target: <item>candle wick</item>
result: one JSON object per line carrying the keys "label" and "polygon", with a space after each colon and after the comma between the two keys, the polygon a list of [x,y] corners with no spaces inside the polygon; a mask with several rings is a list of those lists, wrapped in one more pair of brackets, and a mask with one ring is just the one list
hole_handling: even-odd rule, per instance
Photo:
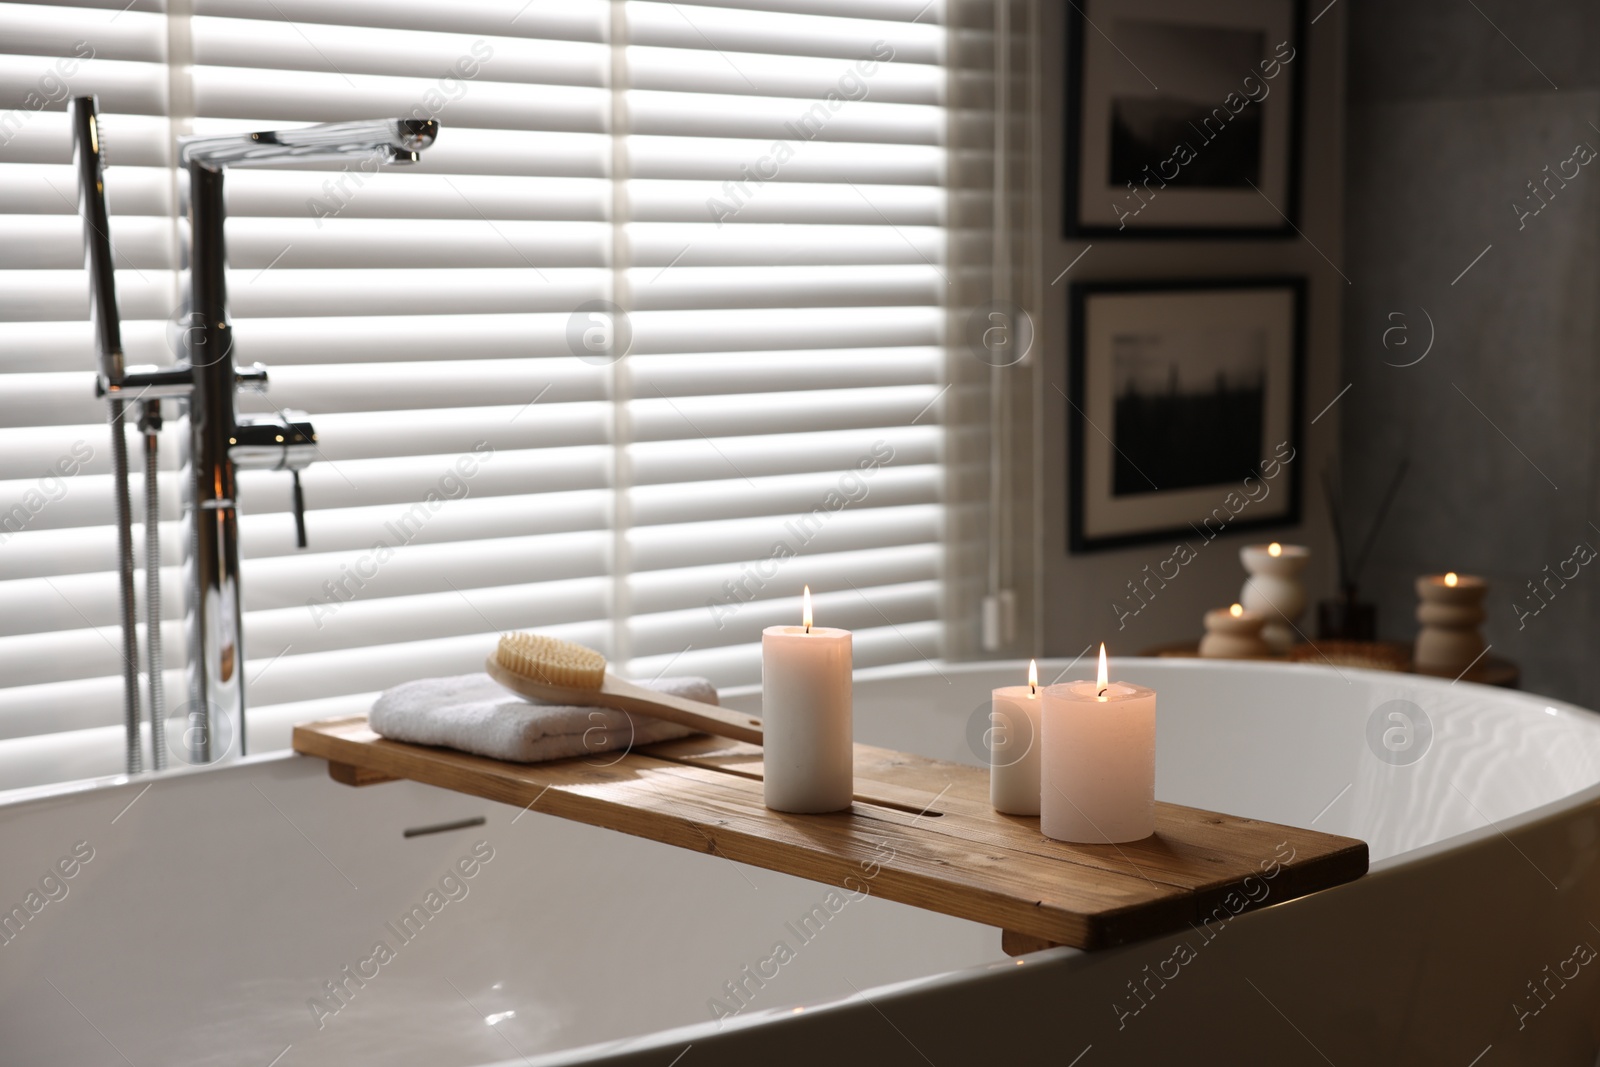
{"label": "candle wick", "polygon": [[1100,688],[1097,694],[1098,697],[1104,697],[1105,694],[1109,686]]}
{"label": "candle wick", "polygon": [[805,626],[805,634],[809,634],[811,627],[808,622]]}
{"label": "candle wick", "polygon": [[1030,683],[1030,694],[1037,694],[1037,687],[1034,683]]}

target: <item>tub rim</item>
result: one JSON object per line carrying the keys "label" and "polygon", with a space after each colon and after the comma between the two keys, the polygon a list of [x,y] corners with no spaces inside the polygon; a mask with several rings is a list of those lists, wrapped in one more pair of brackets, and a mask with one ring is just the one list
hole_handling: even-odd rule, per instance
{"label": "tub rim", "polygon": [[[961,983],[994,980],[1021,967],[1073,968],[1091,965],[1119,953],[1135,949],[1160,937],[1092,953],[1061,945],[1010,960],[981,963],[875,986],[813,1003],[752,1009],[727,1020],[703,1020],[649,1033],[547,1052],[518,1060],[488,1061],[479,1067],[503,1067],[517,1062],[542,1067],[589,1061],[602,1055],[672,1049],[747,1027],[777,1025],[805,1014],[877,1009],[877,1002]],[[1376,861],[1359,881],[1394,878],[1403,868],[1429,863],[1501,838],[1511,845],[1510,834],[1553,824],[1586,807],[1600,807],[1599,780],[1588,787],[1503,819]],[[299,757],[290,749],[279,749],[210,765],[172,767],[162,772],[126,773],[0,791],[0,816],[23,816],[29,807],[43,807],[84,795],[143,785],[141,792],[162,781],[264,766]],[[1348,674],[1365,681],[1395,683],[1396,672],[1290,663],[1184,660],[1178,663],[1151,657],[1118,657],[1148,665],[1166,664],[1174,669],[1212,671],[1245,669],[1254,672],[1289,672],[1302,678],[1310,670],[1345,681]],[[900,664],[859,670],[856,678],[875,681],[928,676],[930,670],[966,675],[1003,669],[1025,670],[1025,659]],[[1600,716],[1578,705],[1521,691],[1483,686],[1500,699],[1542,712],[1552,711],[1600,735]],[[1424,691],[1444,691],[1456,681],[1410,674],[1397,677]],[[721,690],[724,699],[744,699],[759,695],[759,684]],[[1337,886],[1265,908],[1263,912],[1293,905],[1344,888]],[[1078,660],[1043,660],[1044,665],[1066,661],[1069,670]]]}

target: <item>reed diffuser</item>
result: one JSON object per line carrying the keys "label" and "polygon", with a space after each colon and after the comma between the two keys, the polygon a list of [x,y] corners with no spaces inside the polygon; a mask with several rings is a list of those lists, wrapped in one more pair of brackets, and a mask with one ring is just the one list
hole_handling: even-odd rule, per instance
{"label": "reed diffuser", "polygon": [[1335,545],[1339,579],[1339,596],[1318,603],[1318,635],[1319,639],[1369,641],[1376,639],[1376,605],[1360,600],[1358,585],[1360,574],[1391,508],[1409,465],[1409,460],[1401,460],[1381,502],[1358,554],[1352,560],[1347,551],[1348,537],[1347,519],[1326,468],[1322,471],[1322,482],[1328,504]]}

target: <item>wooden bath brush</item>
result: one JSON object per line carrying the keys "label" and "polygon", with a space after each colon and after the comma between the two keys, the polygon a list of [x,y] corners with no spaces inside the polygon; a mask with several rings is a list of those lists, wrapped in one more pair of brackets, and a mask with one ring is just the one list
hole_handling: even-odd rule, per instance
{"label": "wooden bath brush", "polygon": [[495,682],[526,697],[567,705],[602,707],[649,716],[718,736],[758,744],[762,744],[761,720],[726,708],[652,690],[607,673],[605,656],[578,644],[545,635],[518,632],[501,637],[497,650],[486,662],[486,671]]}

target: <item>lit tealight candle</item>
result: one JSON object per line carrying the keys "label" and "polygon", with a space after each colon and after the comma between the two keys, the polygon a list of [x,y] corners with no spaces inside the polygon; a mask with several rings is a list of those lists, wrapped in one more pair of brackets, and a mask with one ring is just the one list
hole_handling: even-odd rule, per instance
{"label": "lit tealight candle", "polygon": [[763,769],[765,806],[774,810],[796,813],[820,813],[849,809],[853,795],[852,680],[852,632],[843,629],[814,627],[809,586],[803,592],[802,626],[767,626],[762,638]]}
{"label": "lit tealight candle", "polygon": [[1205,632],[1198,647],[1199,656],[1207,658],[1263,658],[1272,654],[1268,644],[1263,640],[1262,632],[1267,619],[1262,613],[1246,610],[1239,602],[1226,609],[1208,611],[1204,617]]}
{"label": "lit tealight candle", "polygon": [[1030,661],[1028,685],[996,688],[992,691],[991,728],[988,735],[991,761],[991,804],[1000,813],[1018,815],[1038,815],[1040,811],[1041,781],[1040,772],[1040,702],[1036,661]]}
{"label": "lit tealight candle", "polygon": [[1105,650],[1102,644],[1097,682],[1082,680],[1046,687],[1042,694],[1041,831],[1055,840],[1083,843],[1118,843],[1144,839],[1155,832],[1155,728],[1156,692],[1140,686],[1109,681]]}
{"label": "lit tealight candle", "polygon": [[1414,645],[1414,665],[1419,672],[1455,676],[1462,674],[1481,659],[1487,648],[1479,628],[1487,616],[1482,606],[1487,590],[1486,582],[1479,577],[1448,572],[1444,575],[1425,575],[1416,580],[1416,589],[1419,599],[1417,619],[1421,626]]}
{"label": "lit tealight candle", "polygon": [[1307,603],[1307,595],[1299,577],[1309,562],[1310,552],[1305,546],[1272,542],[1266,545],[1255,544],[1242,546],[1239,557],[1248,575],[1240,591],[1239,600],[1246,612],[1259,612],[1263,620],[1260,636],[1267,644],[1269,652],[1286,653],[1300,638],[1298,620]]}

